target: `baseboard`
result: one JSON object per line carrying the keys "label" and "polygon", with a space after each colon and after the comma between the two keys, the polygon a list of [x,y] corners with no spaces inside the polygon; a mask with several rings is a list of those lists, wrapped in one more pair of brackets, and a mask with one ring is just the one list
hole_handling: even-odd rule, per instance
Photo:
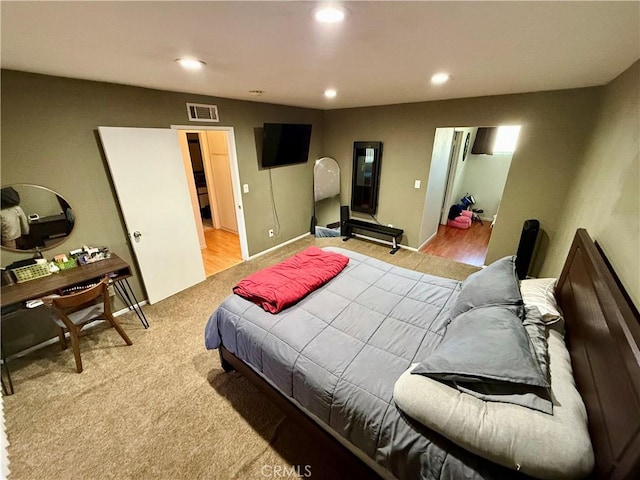
{"label": "baseboard", "polygon": [[422,250],[432,239],[436,237],[437,233],[437,231],[436,230],[424,243],[419,246],[418,251]]}
{"label": "baseboard", "polygon": [[[7,361],[24,356],[40,349],[59,342],[59,338],[57,336],[21,351],[12,354],[6,358]],[[107,320],[97,320],[86,324],[83,329],[87,328],[89,329],[94,327],[105,322]],[[124,307],[126,308],[121,309],[116,312],[113,312],[113,316],[116,317],[120,316],[130,311],[128,307]],[[148,303],[145,299],[137,304],[138,308]],[[66,338],[69,338],[69,332],[65,333]]]}
{"label": "baseboard", "polygon": [[[112,313],[114,317],[117,317],[126,313],[130,311],[131,310],[127,307],[126,307]],[[140,308],[148,304],[148,300],[143,300],[134,305]]]}
{"label": "baseboard", "polygon": [[249,257],[248,260],[253,260],[251,259],[257,258],[273,251],[277,250],[282,247],[289,244],[293,243],[305,237],[311,235],[309,234],[311,233],[307,232],[304,234],[299,236],[279,244],[266,250],[260,252]]}

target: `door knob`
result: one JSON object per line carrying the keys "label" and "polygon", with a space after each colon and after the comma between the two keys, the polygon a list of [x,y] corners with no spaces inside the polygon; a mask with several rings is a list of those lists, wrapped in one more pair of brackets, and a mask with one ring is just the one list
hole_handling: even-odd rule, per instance
{"label": "door knob", "polygon": [[140,231],[135,231],[133,234],[134,238],[138,239],[138,237],[139,239],[142,235]]}

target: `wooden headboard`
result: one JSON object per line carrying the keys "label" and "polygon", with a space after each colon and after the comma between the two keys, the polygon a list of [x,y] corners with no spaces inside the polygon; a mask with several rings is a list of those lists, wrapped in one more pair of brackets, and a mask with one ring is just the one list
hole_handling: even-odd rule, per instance
{"label": "wooden headboard", "polygon": [[589,419],[589,429],[594,449],[596,464],[594,474],[597,478],[610,479],[639,479],[640,475],[640,324],[637,311],[610,270],[606,259],[584,229],[578,229],[556,288],[556,295],[565,316],[567,345],[571,355],[576,383],[585,403]]}

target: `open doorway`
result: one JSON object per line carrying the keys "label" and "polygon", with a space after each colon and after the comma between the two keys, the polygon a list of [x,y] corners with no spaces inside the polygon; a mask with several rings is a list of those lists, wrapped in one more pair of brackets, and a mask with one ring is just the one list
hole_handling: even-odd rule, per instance
{"label": "open doorway", "polygon": [[498,220],[498,212],[520,129],[518,125],[492,127],[461,127],[437,129],[435,139],[424,211],[422,233],[426,235],[419,251],[477,266],[484,264],[493,227]]}
{"label": "open doorway", "polygon": [[196,190],[198,205],[198,210],[200,215],[204,230],[213,229],[213,224],[211,206],[209,199],[209,194],[204,164],[202,147],[200,141],[200,132],[182,132],[186,137],[190,162]]}
{"label": "open doorway", "polygon": [[200,242],[205,273],[209,276],[239,263],[246,257],[242,249],[243,235],[239,228],[242,223],[236,214],[235,187],[234,189],[232,152],[228,131],[215,129],[197,130],[179,129],[178,133],[183,154],[183,158],[190,188],[192,205]]}

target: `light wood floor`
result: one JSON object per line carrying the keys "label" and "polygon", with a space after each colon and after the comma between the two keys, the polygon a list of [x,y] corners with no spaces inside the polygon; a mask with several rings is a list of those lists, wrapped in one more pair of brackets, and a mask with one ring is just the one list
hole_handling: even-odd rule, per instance
{"label": "light wood floor", "polygon": [[242,262],[239,235],[225,230],[209,228],[204,230],[204,232],[207,248],[202,250],[202,255],[206,276],[209,276]]}
{"label": "light wood floor", "polygon": [[435,237],[420,250],[421,252],[454,260],[459,262],[476,266],[482,266],[484,263],[491,233],[490,221],[484,221],[483,224],[474,221],[469,229],[461,229],[444,225],[439,225],[438,231]]}

